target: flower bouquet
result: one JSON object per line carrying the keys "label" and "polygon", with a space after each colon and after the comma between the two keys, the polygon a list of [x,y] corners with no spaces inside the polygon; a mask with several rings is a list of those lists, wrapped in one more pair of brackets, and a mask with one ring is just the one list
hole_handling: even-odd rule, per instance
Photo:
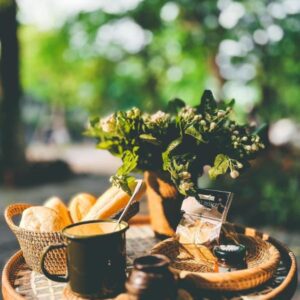
{"label": "flower bouquet", "polygon": [[[181,200],[187,196],[198,196],[197,180],[202,175],[204,166],[210,166],[208,173],[212,179],[224,174],[229,173],[231,177],[235,179],[250,166],[249,161],[254,158],[265,147],[258,132],[246,125],[240,125],[229,117],[235,101],[217,103],[211,91],[205,90],[202,96],[200,104],[194,107],[187,106],[180,98],[170,101],[165,112],[159,111],[153,114],[144,113],[139,108],[133,108],[127,111],[119,111],[105,118],[95,118],[90,121],[87,134],[98,139],[97,148],[105,149],[122,159],[123,164],[111,178],[112,183],[129,192],[129,183],[134,179],[131,175],[132,172],[140,171],[147,172],[146,182],[150,185],[148,195],[152,190],[162,198],[173,198],[178,200],[177,205],[169,204],[179,213]],[[166,220],[169,232],[177,225],[175,221]],[[166,207],[162,207],[160,212],[166,216],[168,212]],[[157,213],[154,214],[152,225],[159,218]],[[149,203],[155,202],[153,192],[150,196]],[[160,199],[161,205],[166,204]]]}

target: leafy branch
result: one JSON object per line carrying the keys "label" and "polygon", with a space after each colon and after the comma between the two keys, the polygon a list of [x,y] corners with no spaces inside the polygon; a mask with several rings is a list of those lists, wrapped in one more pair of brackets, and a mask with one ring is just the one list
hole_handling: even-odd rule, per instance
{"label": "leafy branch", "polygon": [[97,139],[97,148],[105,149],[122,159],[123,164],[111,179],[113,183],[130,193],[130,183],[133,179],[132,173],[138,171],[153,170],[159,172],[164,171],[181,194],[194,196],[197,192],[197,178],[202,175],[204,165],[211,165],[209,176],[214,179],[227,173],[233,178],[237,178],[242,171],[249,167],[249,160],[254,158],[265,147],[259,132],[255,132],[245,125],[240,125],[229,118],[235,101],[217,103],[211,91],[204,91],[199,105],[192,107],[186,105],[182,99],[175,99],[169,102],[167,112],[159,111],[153,114],[142,113],[138,108],[133,108],[127,111],[119,111],[105,118],[95,118],[90,121],[86,134]]}

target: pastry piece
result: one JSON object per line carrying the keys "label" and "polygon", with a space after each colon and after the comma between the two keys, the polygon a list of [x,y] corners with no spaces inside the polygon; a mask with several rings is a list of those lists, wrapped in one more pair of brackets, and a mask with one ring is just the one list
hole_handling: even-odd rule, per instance
{"label": "pastry piece", "polygon": [[194,260],[198,262],[198,263],[206,265],[210,267],[211,271],[217,272],[218,268],[217,259],[210,250],[210,249],[205,246],[201,245],[191,244],[181,244],[181,250],[178,257],[176,258],[183,260],[190,259],[191,255],[193,259]]}
{"label": "pastry piece", "polygon": [[176,258],[178,260],[190,260],[194,259],[194,256],[193,255],[185,246],[178,242],[178,246],[179,252]]}
{"label": "pastry piece", "polygon": [[64,228],[66,224],[63,218],[53,209],[47,207],[41,206],[35,206],[27,208],[23,211],[21,220],[20,227],[24,229],[39,232],[55,232],[59,231]]}
{"label": "pastry piece", "polygon": [[69,209],[70,211],[71,217],[74,223],[81,221],[88,213],[93,206],[96,202],[96,198],[92,195],[87,193],[80,193],[73,197],[69,205]]}
{"label": "pastry piece", "polygon": [[[84,217],[84,221],[88,220],[92,220],[105,219],[111,217],[117,213],[124,208],[130,199],[130,195],[129,195],[121,189],[113,187],[107,191],[98,199],[96,203],[91,209],[88,214]],[[143,184],[140,190],[136,196],[136,200],[139,200],[145,192],[145,185]],[[136,187],[137,182],[133,182],[130,186],[131,191],[134,191],[135,185]]]}
{"label": "pastry piece", "polygon": [[50,208],[51,208],[54,210],[63,218],[65,225],[66,226],[72,223],[72,221],[70,217],[68,209],[64,203],[60,198],[56,197],[51,197],[45,202],[44,206]]}

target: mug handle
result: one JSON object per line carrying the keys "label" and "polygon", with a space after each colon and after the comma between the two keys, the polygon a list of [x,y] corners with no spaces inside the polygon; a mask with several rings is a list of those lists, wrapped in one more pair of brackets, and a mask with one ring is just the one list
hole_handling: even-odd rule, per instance
{"label": "mug handle", "polygon": [[69,281],[69,277],[68,274],[64,275],[65,276],[53,274],[49,273],[45,266],[45,262],[48,252],[57,249],[65,248],[67,246],[63,243],[59,243],[61,244],[56,244],[47,246],[43,251],[43,254],[42,254],[40,266],[43,273],[48,279],[58,282],[62,282],[65,283]]}

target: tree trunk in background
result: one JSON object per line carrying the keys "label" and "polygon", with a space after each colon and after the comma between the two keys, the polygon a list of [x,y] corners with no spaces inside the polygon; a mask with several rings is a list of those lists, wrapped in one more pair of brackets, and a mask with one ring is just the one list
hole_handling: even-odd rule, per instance
{"label": "tree trunk in background", "polygon": [[21,167],[25,163],[24,144],[24,138],[21,121],[21,107],[20,103],[21,93],[21,89],[19,75],[19,48],[17,35],[16,4],[13,0],[10,5],[0,8],[0,42],[1,46],[0,59],[0,141],[0,165],[6,176],[13,174],[16,169]]}

